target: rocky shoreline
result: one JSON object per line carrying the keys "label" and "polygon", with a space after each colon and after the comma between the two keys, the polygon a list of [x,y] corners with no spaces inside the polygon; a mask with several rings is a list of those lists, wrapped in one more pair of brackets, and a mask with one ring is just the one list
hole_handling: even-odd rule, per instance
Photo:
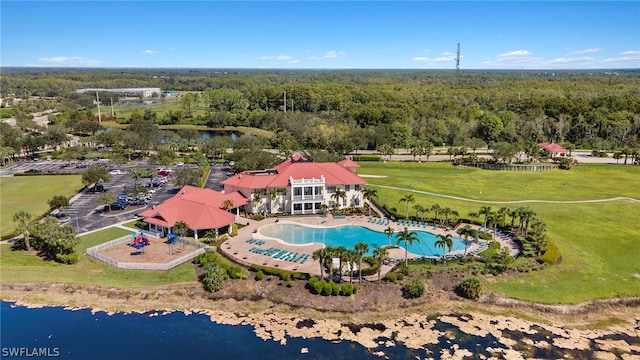
{"label": "rocky shoreline", "polygon": [[[372,304],[364,311],[365,304],[355,301],[357,296],[348,298],[315,296],[317,306],[307,300],[303,291],[297,291],[301,298],[289,297],[292,301],[286,302],[277,297],[271,298],[275,290],[264,288],[262,297],[253,293],[247,299],[230,292],[219,294],[207,294],[198,283],[176,284],[168,287],[126,289],[88,285],[49,283],[4,283],[0,286],[2,300],[30,307],[63,306],[70,310],[87,308],[108,313],[143,313],[155,316],[177,311],[187,314],[195,313],[206,314],[213,322],[230,325],[252,325],[256,336],[283,344],[291,337],[318,338],[334,341],[354,341],[370,349],[395,345],[396,341],[412,349],[424,349],[429,345],[437,344],[440,337],[448,335],[436,329],[436,321],[457,327],[463,333],[482,337],[492,335],[505,347],[488,350],[499,358],[518,359],[531,357],[533,351],[541,347],[560,354],[571,354],[578,358],[587,353],[606,359],[615,352],[631,357],[640,356],[640,298],[602,300],[576,305],[542,305],[502,298],[494,294],[485,295],[478,303],[453,298],[442,292],[432,293],[421,301],[393,308],[388,304]],[[452,359],[470,355],[467,348],[444,349]],[[297,301],[307,301],[307,306],[300,306]]]}

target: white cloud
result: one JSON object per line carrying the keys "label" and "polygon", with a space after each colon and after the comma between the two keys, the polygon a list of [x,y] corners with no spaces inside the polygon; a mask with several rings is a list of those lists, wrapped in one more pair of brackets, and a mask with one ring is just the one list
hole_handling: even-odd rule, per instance
{"label": "white cloud", "polygon": [[159,52],[152,50],[151,50],[144,50],[143,53],[146,54],[155,54]]}
{"label": "white cloud", "polygon": [[271,60],[275,58],[274,56],[261,56],[260,59],[263,60]]}
{"label": "white cloud", "polygon": [[411,60],[414,61],[421,61],[419,62],[425,61],[429,61],[429,58],[425,57],[415,57]]}
{"label": "white cloud", "polygon": [[291,60],[292,58],[291,56],[285,55],[280,55],[275,58],[278,60]]}
{"label": "white cloud", "polygon": [[499,54],[498,57],[500,59],[505,59],[521,57],[527,57],[532,55],[532,53],[526,50],[514,50],[516,51],[506,52],[508,53]]}
{"label": "white cloud", "polygon": [[592,57],[560,57],[552,60],[548,63],[554,64],[563,63],[579,63],[577,62],[585,63],[593,61],[595,59]]}
{"label": "white cloud", "polygon": [[274,60],[289,61],[293,60],[293,57],[288,55],[280,55],[276,56],[270,55],[264,55],[266,56],[262,56],[258,59],[263,60]]}
{"label": "white cloud", "polygon": [[574,54],[585,54],[601,52],[604,49],[600,48],[586,48],[588,49],[576,50],[570,53]]}
{"label": "white cloud", "polygon": [[90,59],[82,57],[74,56],[61,56],[57,57],[42,57],[37,60],[50,64],[69,65],[95,66],[99,65],[101,62],[100,60]]}
{"label": "white cloud", "polygon": [[300,61],[301,60],[294,59],[292,60],[290,60],[289,63],[296,64],[294,63],[299,63]]}
{"label": "white cloud", "polygon": [[628,56],[640,55],[640,51],[627,51],[619,53],[619,55]]}
{"label": "white cloud", "polygon": [[338,51],[332,50],[324,53],[323,55],[319,56],[309,56],[308,59],[313,60],[318,60],[334,58],[340,57],[346,55],[346,52],[342,51]]}

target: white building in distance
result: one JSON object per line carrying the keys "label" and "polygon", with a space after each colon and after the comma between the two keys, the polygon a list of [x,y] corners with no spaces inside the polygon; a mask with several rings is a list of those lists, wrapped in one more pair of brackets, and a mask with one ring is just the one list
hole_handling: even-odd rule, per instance
{"label": "white building in distance", "polygon": [[127,97],[138,97],[147,98],[161,95],[162,91],[160,88],[117,88],[113,89],[95,88],[84,88],[75,90],[76,93],[96,92],[105,92],[123,94]]}

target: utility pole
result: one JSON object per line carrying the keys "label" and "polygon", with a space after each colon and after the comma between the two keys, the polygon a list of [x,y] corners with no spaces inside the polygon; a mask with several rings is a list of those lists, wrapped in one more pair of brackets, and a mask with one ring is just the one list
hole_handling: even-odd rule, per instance
{"label": "utility pole", "polygon": [[460,70],[460,43],[458,43],[457,46],[456,66],[456,77],[455,84],[458,85],[460,84],[460,78],[459,80]]}
{"label": "utility pole", "polygon": [[100,106],[100,102],[98,92],[96,89],[96,98],[98,113],[99,123],[101,123],[101,119]]}
{"label": "utility pole", "polygon": [[113,101],[112,97],[110,98],[111,104],[111,116],[114,117],[115,117],[114,112]]}
{"label": "utility pole", "polygon": [[284,91],[284,113],[286,113],[287,104],[286,95],[286,91]]}

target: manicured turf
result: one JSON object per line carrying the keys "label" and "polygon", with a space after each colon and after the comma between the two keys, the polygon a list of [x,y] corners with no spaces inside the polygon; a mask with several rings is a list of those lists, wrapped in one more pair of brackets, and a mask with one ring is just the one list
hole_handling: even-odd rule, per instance
{"label": "manicured turf", "polygon": [[0,177],[0,236],[5,236],[14,232],[16,225],[12,220],[15,213],[20,210],[24,210],[28,212],[35,218],[43,215],[50,209],[47,201],[56,195],[62,195],[70,197],[78,192],[82,187],[80,175],[50,176],[38,176]]}
{"label": "manicured turf", "polygon": [[31,282],[36,281],[63,282],[83,284],[92,284],[106,286],[130,287],[157,286],[198,280],[193,267],[189,262],[168,271],[123,270],[112,267],[88,256],[84,255],[84,251],[89,247],[129,234],[131,232],[118,228],[108,228],[88,235],[82,236],[80,244],[76,249],[80,255],[79,263],[72,265],[64,265],[49,261],[45,261],[31,253],[19,251],[12,251],[10,245],[0,245],[0,274],[3,282]]}
{"label": "manicured turf", "polygon": [[[503,206],[514,208],[521,206],[529,206],[547,223],[550,235],[554,240],[562,255],[562,262],[543,271],[515,276],[489,277],[487,287],[511,297],[532,301],[548,303],[575,303],[597,298],[609,298],[623,296],[640,296],[640,230],[637,226],[640,203],[625,201],[598,203],[566,204],[539,203],[519,204],[483,204],[413,193],[418,203],[428,207],[435,203],[457,210],[465,218],[470,211],[476,211],[483,205],[491,206],[495,210]],[[522,200],[529,199],[552,200],[588,200],[622,196],[640,199],[640,189],[637,184],[640,177],[640,167],[603,165],[581,165],[569,171],[556,170],[536,173],[480,170],[452,166],[447,164],[375,163],[361,162],[358,174],[388,175],[388,178],[365,178],[369,184],[376,184],[417,189],[431,192],[483,200]],[[399,199],[409,192],[372,186],[378,190],[378,202],[398,208],[400,213],[404,213],[405,204],[398,203]]]}

